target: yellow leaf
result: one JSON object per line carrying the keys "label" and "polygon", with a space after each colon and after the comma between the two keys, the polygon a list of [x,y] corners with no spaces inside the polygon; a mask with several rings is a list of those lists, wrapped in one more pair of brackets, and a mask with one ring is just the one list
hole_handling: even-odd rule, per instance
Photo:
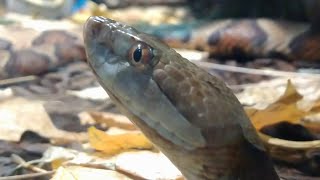
{"label": "yellow leaf", "polygon": [[281,103],[282,104],[294,104],[303,98],[303,96],[299,94],[299,93],[293,85],[289,79],[287,85],[286,89],[284,93],[274,104],[276,103],[277,104]]}
{"label": "yellow leaf", "polygon": [[268,125],[274,124],[283,121],[287,121],[293,123],[297,123],[303,117],[307,115],[313,114],[320,111],[319,104],[318,106],[314,106],[310,111],[305,111],[301,109],[297,106],[297,102],[302,99],[302,96],[297,92],[296,88],[292,85],[291,81],[288,81],[287,87],[285,92],[278,100],[267,107],[266,109],[260,110],[253,108],[247,108],[246,111],[247,114],[251,120],[256,129],[260,129],[265,126]]}
{"label": "yellow leaf", "polygon": [[115,135],[109,135],[104,132],[99,130],[94,127],[90,127],[88,130],[89,136],[89,141],[92,147],[97,150],[101,151],[109,155],[115,154],[132,149],[151,149],[154,147],[153,146],[149,140],[141,133],[130,133]]}
{"label": "yellow leaf", "polygon": [[51,163],[51,168],[54,169],[58,169],[62,164],[68,160],[69,159],[61,158],[59,159],[54,159]]}

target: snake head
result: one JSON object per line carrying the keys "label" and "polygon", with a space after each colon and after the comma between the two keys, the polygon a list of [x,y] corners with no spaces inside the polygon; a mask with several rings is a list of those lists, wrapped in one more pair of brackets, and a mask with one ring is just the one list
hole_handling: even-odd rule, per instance
{"label": "snake head", "polygon": [[130,117],[136,117],[134,121],[144,133],[149,132],[156,132],[148,137],[159,137],[155,140],[162,138],[171,143],[190,149],[205,146],[205,140],[201,133],[200,128],[192,125],[179,111],[170,101],[158,85],[154,78],[154,74],[156,67],[159,63],[160,59],[168,59],[163,57],[169,52],[174,51],[165,44],[149,35],[139,32],[133,28],[110,19],[102,17],[90,17],[87,21],[84,27],[84,39],[88,62],[101,84],[120,109],[125,109],[124,113]]}
{"label": "snake head", "polygon": [[88,56],[89,57],[95,57],[98,55],[102,55],[98,57],[93,61],[89,61],[90,65],[98,67],[104,63],[115,64],[119,63],[133,66],[136,70],[140,70],[140,72],[146,73],[150,72],[153,67],[157,64],[162,53],[162,51],[166,51],[169,47],[162,43],[157,42],[160,41],[146,34],[138,32],[137,30],[131,27],[113,20],[102,17],[90,17],[87,21],[84,28],[84,39]]}
{"label": "snake head", "polygon": [[258,179],[256,177],[265,177],[265,179],[278,179],[270,161],[263,148],[253,127],[247,117],[241,105],[231,91],[222,81],[212,76],[182,57],[172,49],[157,39],[138,31],[131,27],[103,17],[90,17],[84,26],[84,39],[88,62],[103,87],[108,93],[110,97],[123,113],[127,115],[133,123],[137,125],[140,129],[182,172],[187,179]]}

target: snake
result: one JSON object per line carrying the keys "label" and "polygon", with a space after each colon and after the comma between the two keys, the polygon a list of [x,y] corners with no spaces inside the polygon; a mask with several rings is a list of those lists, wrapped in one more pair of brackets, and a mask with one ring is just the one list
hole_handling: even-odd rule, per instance
{"label": "snake", "polygon": [[191,180],[235,179],[248,180],[274,180],[279,179],[272,162],[242,106],[230,89],[220,80],[181,56],[173,49],[154,36],[141,32],[130,26],[104,17],[94,16],[88,19],[84,26],[83,32],[85,49],[88,63],[100,83],[120,110],[124,114],[162,151],[181,172],[186,179]]}

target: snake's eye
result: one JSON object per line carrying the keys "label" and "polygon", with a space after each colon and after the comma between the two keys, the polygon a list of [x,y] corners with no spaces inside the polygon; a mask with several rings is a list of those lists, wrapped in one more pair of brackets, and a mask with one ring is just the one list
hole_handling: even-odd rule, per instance
{"label": "snake's eye", "polygon": [[141,60],[142,56],[142,50],[140,46],[138,46],[133,53],[133,59],[135,62],[139,62]]}
{"label": "snake's eye", "polygon": [[142,42],[139,42],[132,46],[129,52],[129,59],[130,59],[132,64],[135,65],[147,65],[153,63],[151,62],[154,56],[153,53],[153,49],[148,45]]}

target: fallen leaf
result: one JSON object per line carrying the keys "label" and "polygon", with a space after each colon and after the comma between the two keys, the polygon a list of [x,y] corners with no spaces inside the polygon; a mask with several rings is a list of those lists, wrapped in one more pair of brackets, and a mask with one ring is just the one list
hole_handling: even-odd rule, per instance
{"label": "fallen leaf", "polygon": [[246,108],[246,112],[256,129],[260,129],[265,126],[277,123],[283,121],[287,121],[292,123],[296,123],[300,121],[304,116],[313,114],[319,112],[320,108],[311,108],[311,111],[307,111],[300,108],[297,104],[303,97],[300,95],[290,81],[288,81],[287,87],[284,94],[276,101],[268,106],[267,108],[261,110],[253,108]]}
{"label": "fallen leaf", "polygon": [[41,159],[35,160],[38,162],[43,164],[44,163],[50,163],[52,168],[55,169],[59,168],[62,165],[76,165],[90,167],[98,167],[101,169],[115,169],[115,161],[114,157],[107,158],[105,157],[102,158],[95,155],[88,154],[88,153],[66,148],[54,146],[53,146],[49,148],[48,148]]}
{"label": "fallen leaf", "polygon": [[[265,80],[258,83],[230,86],[233,88],[239,88],[244,90],[239,93],[235,93],[240,102],[245,105],[260,109],[264,109],[265,108],[276,100],[280,98],[283,94],[287,86],[288,78],[275,78],[271,80]],[[316,78],[294,77],[295,78],[290,78],[290,80],[298,91],[303,97],[303,101],[307,100],[308,101],[314,101],[320,98],[320,81]]]}
{"label": "fallen leaf", "polygon": [[60,158],[52,160],[51,164],[51,168],[55,170],[62,166],[63,164],[64,163],[68,160],[63,158]]}
{"label": "fallen leaf", "polygon": [[[259,135],[272,158],[292,164],[294,164],[305,163],[309,161],[310,164],[313,164],[314,159],[316,159],[319,154],[320,144],[320,140],[306,141],[292,141],[275,138],[270,136],[259,133]],[[315,163],[315,168],[317,163]]]}
{"label": "fallen leaf", "polygon": [[136,149],[153,149],[153,146],[151,142],[140,132],[135,132],[122,134],[114,135],[109,135],[104,132],[99,130],[94,127],[90,127],[88,130],[89,136],[89,141],[91,146],[95,149],[103,152],[109,155],[117,154],[117,153],[129,150]]}
{"label": "fallen leaf", "polygon": [[[96,153],[90,154],[66,148],[52,146],[45,152],[43,158],[36,161],[39,163],[50,163],[56,167],[59,166],[61,167],[61,160],[63,160],[62,166],[65,168],[69,166],[82,166],[89,167],[94,169],[97,168],[101,169],[114,170],[135,179],[150,179],[183,180],[182,176],[180,172],[170,161],[170,160],[161,153],[159,153],[143,150],[145,151],[138,151],[124,152],[111,157],[102,157],[96,156]],[[109,179],[109,175],[104,178]]]}
{"label": "fallen leaf", "polygon": [[118,172],[110,170],[98,169],[85,167],[77,166],[65,166],[67,167],[62,167],[58,168],[58,169],[54,176],[51,180],[86,180],[90,179],[99,180],[132,180],[132,179]]}
{"label": "fallen leaf", "polygon": [[175,180],[182,179],[182,175],[180,171],[176,168],[166,156],[161,153],[157,153],[148,151],[141,151],[137,152],[125,152],[121,154],[116,157],[116,169],[127,174],[130,174],[135,177],[139,177],[143,179],[156,179]]}
{"label": "fallen leaf", "polygon": [[108,94],[105,91],[101,86],[97,86],[99,87],[92,87],[84,89],[77,91],[69,90],[68,89],[67,94],[70,94],[76,96],[80,98],[92,100],[105,100],[109,98]]}
{"label": "fallen leaf", "polygon": [[[258,131],[263,127],[270,125],[279,123],[285,121],[292,123],[299,123],[307,128],[307,124],[301,121],[305,116],[314,114],[320,112],[320,99],[311,104],[305,103],[303,108],[297,104],[303,102],[303,96],[297,92],[296,88],[288,81],[286,89],[283,95],[276,101],[268,106],[264,109],[247,108],[246,111],[253,124]],[[296,164],[303,163],[308,164],[308,163],[312,164],[316,156],[312,155],[319,153],[320,142],[319,140],[305,141],[291,141],[277,138],[266,135],[260,132],[258,132],[261,139],[272,158],[292,164]],[[312,125],[314,128],[315,126],[313,123]]]}
{"label": "fallen leaf", "polygon": [[50,117],[45,110],[42,103],[39,101],[28,100],[23,98],[12,98],[0,102],[0,139],[10,141],[19,141],[22,134],[26,131],[31,131],[39,134],[40,136],[48,138],[52,140],[60,142],[81,141],[87,139],[86,133],[73,133],[57,129],[51,121]]}

